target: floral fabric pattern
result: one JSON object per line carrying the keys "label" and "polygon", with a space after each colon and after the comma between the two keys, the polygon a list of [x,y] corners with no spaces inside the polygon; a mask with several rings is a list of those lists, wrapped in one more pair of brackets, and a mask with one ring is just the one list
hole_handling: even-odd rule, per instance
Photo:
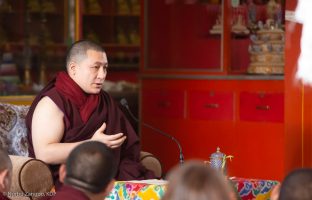
{"label": "floral fabric pattern", "polygon": [[0,103],[0,147],[4,149],[11,155],[28,156],[28,149],[27,130],[25,122],[25,118],[29,109],[29,106],[13,105],[12,104]]}
{"label": "floral fabric pattern", "polygon": [[[163,197],[166,190],[167,184],[159,184],[155,183],[155,184],[144,183],[144,179],[142,182],[138,181],[134,182],[128,181],[116,181],[113,189],[109,195],[104,200],[159,200]],[[269,200],[271,192],[274,186],[278,184],[278,181],[270,180],[247,179],[245,178],[232,177],[231,180],[235,189],[239,195],[239,200]]]}

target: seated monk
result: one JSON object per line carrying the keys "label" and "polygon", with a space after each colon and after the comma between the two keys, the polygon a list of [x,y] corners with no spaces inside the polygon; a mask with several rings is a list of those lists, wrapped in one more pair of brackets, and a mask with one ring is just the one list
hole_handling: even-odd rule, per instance
{"label": "seated monk", "polygon": [[58,175],[59,164],[65,163],[70,152],[79,144],[83,142],[92,140],[102,142],[112,149],[117,162],[118,168],[116,176],[117,180],[149,179],[155,177],[153,173],[142,166],[139,160],[140,150],[139,139],[129,122],[119,108],[110,95],[102,90],[102,87],[107,74],[108,63],[106,54],[102,47],[90,41],[78,41],[72,45],[68,52],[66,63],[67,72],[60,72],[36,97],[31,106],[26,118],[26,123],[28,131],[29,149],[29,156],[42,160],[50,165],[56,186],[56,190],[59,186]]}
{"label": "seated monk", "polygon": [[100,142],[94,141],[90,141],[79,145],[70,153],[68,158],[66,164],[62,164],[59,171],[60,177],[60,181],[64,183],[54,196],[41,198],[44,200],[49,199],[54,200],[103,200],[109,193],[113,189],[114,185],[114,177],[117,169],[115,165],[114,158],[112,151],[104,144]]}

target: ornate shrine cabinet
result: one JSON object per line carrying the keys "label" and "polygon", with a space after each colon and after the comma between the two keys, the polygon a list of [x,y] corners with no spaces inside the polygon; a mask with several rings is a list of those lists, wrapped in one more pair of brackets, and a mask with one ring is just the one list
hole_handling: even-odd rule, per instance
{"label": "ornate shrine cabinet", "polygon": [[[141,1],[144,5],[144,61],[141,66],[141,107],[140,112],[142,121],[152,125],[176,137],[181,143],[186,160],[197,158],[208,160],[211,153],[218,147],[226,154],[234,155],[233,161],[229,163],[228,170],[229,176],[272,179],[281,180],[288,171],[299,166],[304,158],[300,159],[293,154],[301,148],[301,135],[294,136],[297,131],[292,134],[288,133],[290,129],[290,113],[295,113],[294,108],[289,108],[285,102],[296,102],[297,98],[290,100],[293,93],[285,90],[293,83],[294,76],[288,74],[290,69],[295,67],[289,65],[289,60],[284,56],[287,51],[284,46],[288,31],[284,16],[286,8],[294,10],[295,5],[288,1],[269,1],[265,0],[237,1],[226,0],[222,1],[204,0],[200,1],[182,0],[172,0],[150,1]],[[159,157],[166,171],[178,163],[178,148],[172,141],[141,125],[141,133],[143,148]]]}

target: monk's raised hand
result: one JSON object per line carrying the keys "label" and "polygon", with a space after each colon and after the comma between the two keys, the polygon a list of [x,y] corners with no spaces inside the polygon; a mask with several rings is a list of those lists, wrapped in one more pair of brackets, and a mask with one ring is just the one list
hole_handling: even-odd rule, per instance
{"label": "monk's raised hand", "polygon": [[123,133],[119,133],[111,135],[106,135],[104,134],[106,138],[105,137],[106,142],[104,142],[108,147],[112,148],[116,148],[122,145],[126,139],[126,135],[125,137]]}
{"label": "monk's raised hand", "polygon": [[111,135],[104,134],[104,132],[106,128],[106,124],[105,121],[102,125],[95,133],[92,137],[91,140],[94,140],[102,142],[108,146],[108,147],[112,148],[116,148],[122,145],[126,138],[123,133],[119,133]]}

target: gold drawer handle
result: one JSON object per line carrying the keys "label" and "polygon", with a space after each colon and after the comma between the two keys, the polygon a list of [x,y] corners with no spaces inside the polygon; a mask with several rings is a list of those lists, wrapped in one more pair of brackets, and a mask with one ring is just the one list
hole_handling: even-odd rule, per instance
{"label": "gold drawer handle", "polygon": [[211,108],[215,109],[219,108],[219,104],[215,103],[211,103],[209,104],[205,104],[204,107],[207,108]]}
{"label": "gold drawer handle", "polygon": [[268,105],[257,105],[256,108],[258,110],[269,110],[272,108]]}

